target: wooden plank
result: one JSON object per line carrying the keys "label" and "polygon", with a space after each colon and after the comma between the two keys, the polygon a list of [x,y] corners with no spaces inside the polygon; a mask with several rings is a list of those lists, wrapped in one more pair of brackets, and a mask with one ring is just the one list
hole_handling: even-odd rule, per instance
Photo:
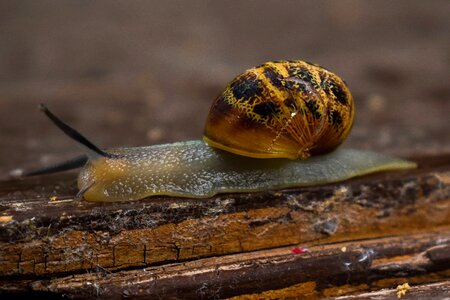
{"label": "wooden plank", "polygon": [[76,298],[89,298],[94,297],[117,299],[125,296],[139,299],[152,298],[177,299],[222,298],[242,295],[236,299],[255,299],[313,295],[317,297],[332,296],[354,289],[365,290],[369,288],[385,287],[388,282],[392,287],[407,280],[415,284],[443,279],[450,275],[450,225],[437,231],[342,243],[313,246],[298,254],[289,247],[224,256],[125,271],[87,273],[46,280],[39,280],[29,284],[33,291],[61,294]]}

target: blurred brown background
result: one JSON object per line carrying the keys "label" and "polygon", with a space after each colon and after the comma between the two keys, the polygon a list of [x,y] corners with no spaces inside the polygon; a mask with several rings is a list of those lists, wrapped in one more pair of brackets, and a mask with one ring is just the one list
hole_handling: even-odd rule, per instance
{"label": "blurred brown background", "polygon": [[44,102],[55,112],[102,147],[146,145],[201,137],[204,120],[211,102],[234,76],[246,69],[269,60],[282,59],[303,59],[320,64],[336,72],[348,82],[356,100],[357,118],[347,146],[372,149],[405,156],[450,152],[449,118],[450,110],[450,1],[249,1],[75,1],[0,1],[0,175],[15,167],[32,167],[58,161],[80,153],[73,143],[51,125],[37,110],[37,103]]}

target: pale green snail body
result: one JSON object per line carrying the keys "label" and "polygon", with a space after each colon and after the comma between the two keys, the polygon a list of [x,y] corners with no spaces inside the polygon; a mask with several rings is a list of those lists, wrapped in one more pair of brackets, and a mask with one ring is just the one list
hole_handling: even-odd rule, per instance
{"label": "pale green snail body", "polygon": [[200,140],[144,147],[111,149],[108,153],[119,154],[121,158],[101,158],[87,163],[79,176],[78,183],[80,190],[87,189],[83,196],[87,201],[124,201],[137,200],[156,195],[165,195],[181,197],[206,198],[221,193],[244,192],[254,192],[331,183],[374,172],[413,168],[414,163],[369,151],[349,149],[339,149],[328,154],[312,157],[306,160],[272,159],[260,159],[241,156],[212,148]]}

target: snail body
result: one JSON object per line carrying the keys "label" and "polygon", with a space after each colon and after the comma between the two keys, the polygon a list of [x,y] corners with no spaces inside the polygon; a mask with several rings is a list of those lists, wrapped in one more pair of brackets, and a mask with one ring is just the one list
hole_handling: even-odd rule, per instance
{"label": "snail body", "polygon": [[331,183],[374,172],[409,168],[414,167],[413,163],[368,151],[349,149],[340,149],[325,155],[312,157],[306,160],[272,159],[249,158],[213,148],[199,140],[190,141],[144,147],[110,149],[108,153],[119,155],[119,158],[102,158],[88,162],[79,174],[78,185],[81,190],[87,189],[83,196],[87,201],[126,201],[142,199],[149,196],[164,195],[180,197],[207,198],[219,193],[252,192]]}
{"label": "snail body", "polygon": [[58,127],[82,146],[86,153],[84,157],[29,174],[40,174],[69,169],[84,165],[78,179],[79,195],[88,201],[104,202],[137,200],[156,195],[163,195],[198,198],[207,198],[219,193],[251,192],[330,183],[378,171],[414,168],[414,163],[368,151],[345,149],[335,150],[346,138],[352,126],[354,115],[353,98],[344,81],[333,73],[317,65],[301,61],[277,61],[264,64],[246,71],[234,79],[212,104],[206,123],[203,141],[191,141],[143,147],[101,150],[75,130],[62,121],[41,104],[41,109]]}

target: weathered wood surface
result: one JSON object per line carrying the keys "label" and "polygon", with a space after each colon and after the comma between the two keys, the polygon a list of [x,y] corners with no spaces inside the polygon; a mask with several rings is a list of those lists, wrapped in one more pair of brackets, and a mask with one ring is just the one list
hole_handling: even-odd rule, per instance
{"label": "weathered wood surface", "polygon": [[[252,252],[197,260],[189,262],[168,264],[162,266],[141,268],[116,272],[111,272],[101,269],[96,272],[27,282],[31,290],[39,292],[48,292],[78,298],[98,297],[112,299],[118,299],[125,296],[140,299],[154,298],[175,299],[223,298],[239,295],[236,299],[252,299],[308,296],[312,298],[326,297],[377,288],[395,287],[399,283],[408,282],[413,285],[425,282],[441,280],[450,277],[450,226],[446,226],[435,232],[427,232],[374,239],[360,240],[355,242],[335,243],[308,247],[305,253],[295,254],[292,247]],[[18,287],[9,283],[8,287],[12,291]]]}

